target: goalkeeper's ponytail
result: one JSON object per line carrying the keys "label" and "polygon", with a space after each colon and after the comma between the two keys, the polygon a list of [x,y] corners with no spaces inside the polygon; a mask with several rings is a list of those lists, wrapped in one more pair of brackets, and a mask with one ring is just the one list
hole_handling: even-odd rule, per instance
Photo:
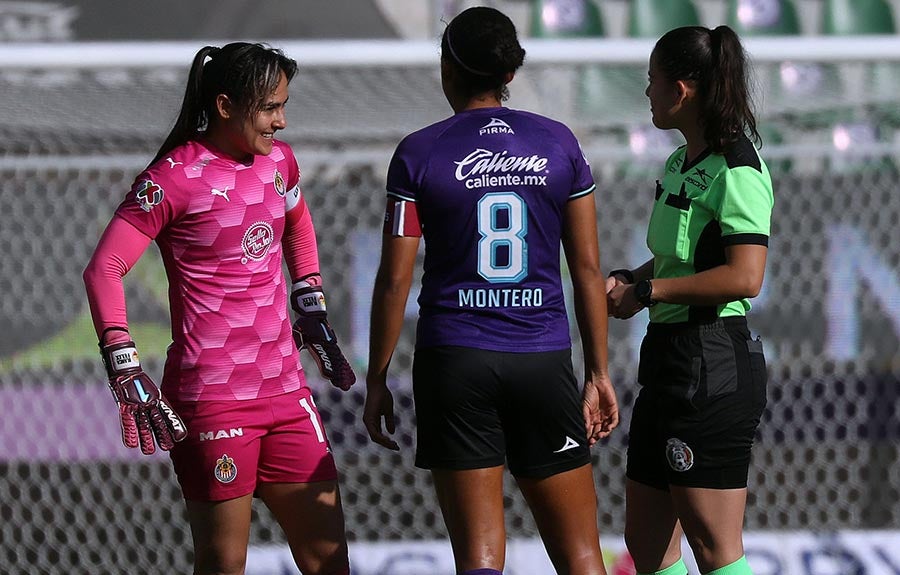
{"label": "goalkeeper's ponytail", "polygon": [[150,164],[155,164],[175,148],[195,137],[198,131],[202,130],[208,122],[209,114],[202,100],[203,73],[206,57],[219,53],[221,49],[213,46],[205,46],[196,53],[191,66],[181,108],[175,124]]}
{"label": "goalkeeper's ponytail", "polygon": [[205,46],[196,53],[191,66],[180,111],[174,126],[150,164],[156,163],[177,147],[197,137],[199,132],[206,129],[216,114],[216,97],[224,93],[240,109],[249,116],[257,112],[264,101],[277,88],[282,72],[289,83],[297,71],[297,63],[283,54],[280,50],[256,43],[234,42],[221,47]]}

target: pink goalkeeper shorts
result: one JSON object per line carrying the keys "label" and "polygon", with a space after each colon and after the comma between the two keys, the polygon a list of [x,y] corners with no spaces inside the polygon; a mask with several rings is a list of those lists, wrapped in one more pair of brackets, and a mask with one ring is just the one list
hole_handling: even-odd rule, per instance
{"label": "pink goalkeeper shorts", "polygon": [[337,471],[323,425],[309,388],[304,387],[296,391],[263,399],[236,401],[205,401],[177,403],[172,405],[183,419],[188,429],[188,437],[177,444],[169,454],[186,500],[215,501],[235,498],[254,492],[258,483],[307,483],[337,479]]}

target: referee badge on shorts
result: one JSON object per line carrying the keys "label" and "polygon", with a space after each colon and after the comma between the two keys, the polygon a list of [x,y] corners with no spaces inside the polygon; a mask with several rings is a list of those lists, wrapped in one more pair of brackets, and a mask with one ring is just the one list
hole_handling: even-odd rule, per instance
{"label": "referee badge on shorts", "polygon": [[225,484],[232,482],[236,478],[237,472],[237,468],[233,458],[231,458],[224,453],[223,456],[216,461],[214,473],[215,476],[218,481]]}
{"label": "referee badge on shorts", "polygon": [[689,470],[693,466],[694,460],[694,455],[690,447],[682,441],[676,438],[670,438],[667,443],[666,448],[666,457],[671,468],[677,472],[684,472]]}

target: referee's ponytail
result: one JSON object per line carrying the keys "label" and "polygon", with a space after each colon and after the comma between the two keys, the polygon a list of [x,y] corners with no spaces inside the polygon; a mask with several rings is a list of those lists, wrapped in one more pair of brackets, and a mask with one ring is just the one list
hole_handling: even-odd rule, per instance
{"label": "referee's ponytail", "polygon": [[697,26],[680,27],[669,31],[658,40],[654,49],[657,64],[661,72],[671,81],[686,80],[696,81],[706,141],[714,153],[721,153],[745,134],[758,144],[762,141],[757,129],[752,99],[749,88],[749,68],[745,51],[737,34],[728,26],[722,25],[713,29]]}

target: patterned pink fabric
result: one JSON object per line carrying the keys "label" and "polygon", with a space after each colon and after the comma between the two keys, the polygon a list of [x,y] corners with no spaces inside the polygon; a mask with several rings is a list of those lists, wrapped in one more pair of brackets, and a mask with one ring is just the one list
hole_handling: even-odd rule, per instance
{"label": "patterned pink fabric", "polygon": [[95,330],[102,343],[109,344],[129,340],[131,336],[126,332],[116,328],[128,329],[124,288],[122,279],[138,260],[150,244],[152,240],[120,217],[114,216],[104,232],[83,275]]}
{"label": "patterned pink fabric", "polygon": [[[285,209],[307,210],[299,188],[299,169],[289,145],[276,141],[269,156],[256,156],[249,166],[231,159],[203,141],[191,141],[139,175],[116,214],[158,243],[168,274],[173,344],[169,347],[162,385],[163,393],[177,401],[249,399],[267,397],[298,389],[305,384],[289,321],[281,242],[286,226]],[[312,257],[318,272],[317,255],[305,254],[306,267]]]}

